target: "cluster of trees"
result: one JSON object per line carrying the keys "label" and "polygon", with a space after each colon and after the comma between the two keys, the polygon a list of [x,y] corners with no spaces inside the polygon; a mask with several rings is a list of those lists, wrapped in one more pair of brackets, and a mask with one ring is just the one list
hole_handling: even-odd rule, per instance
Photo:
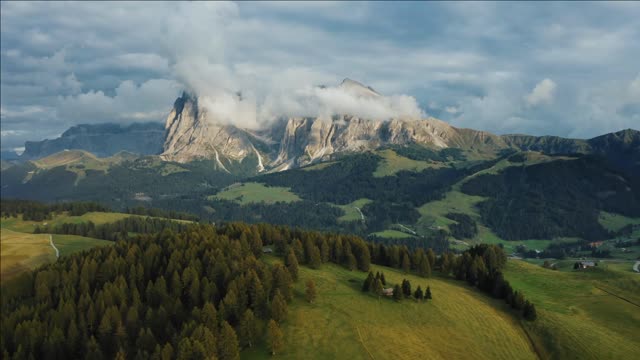
{"label": "cluster of trees", "polygon": [[439,162],[456,161],[464,161],[466,158],[462,149],[454,148],[447,148],[436,151],[426,147],[416,144],[413,144],[405,146],[391,146],[390,148],[395,151],[399,155],[411,159],[421,161],[435,161]]}
{"label": "cluster of trees", "polygon": [[[432,294],[429,285],[424,292],[420,286],[418,286],[414,293],[412,290],[411,285],[409,280],[403,279],[402,285],[396,284],[393,288],[393,297],[397,302],[405,298],[413,298],[418,301],[421,301],[425,299],[429,300],[432,299]],[[362,291],[373,293],[379,297],[384,295],[384,287],[386,284],[384,273],[376,272],[376,276],[371,271],[363,282]]]}
{"label": "cluster of trees", "polygon": [[436,265],[436,255],[432,249],[425,250],[420,247],[412,251],[407,246],[396,246],[398,245],[387,246],[383,244],[378,244],[368,243],[369,251],[373,263],[398,269],[400,269],[405,273],[413,272],[422,277],[430,277]]}
{"label": "cluster of trees", "polygon": [[457,223],[448,225],[450,229],[453,236],[458,239],[473,238],[477,235],[478,231],[477,224],[469,215],[461,213],[447,213],[445,216],[450,219],[456,221]]}
{"label": "cluster of trees", "polygon": [[[442,272],[447,275],[451,272],[459,280],[467,281],[470,285],[474,286],[498,299],[504,299],[506,303],[519,312],[525,319],[533,321],[537,316],[534,304],[526,300],[522,292],[513,289],[509,283],[504,277],[502,272],[507,260],[503,250],[499,246],[487,244],[479,244],[463,252],[461,256],[453,257],[449,254],[443,254],[441,258]],[[452,265],[444,266],[445,262]]]}
{"label": "cluster of trees", "polygon": [[503,239],[514,240],[537,238],[542,239],[551,239],[557,237],[580,237],[591,241],[612,238],[615,234],[604,229],[598,220],[599,212],[603,210],[634,217],[640,216],[640,180],[612,170],[608,164],[596,158],[585,156],[575,160],[555,161],[527,166],[510,167],[497,174],[486,174],[477,176],[462,184],[461,190],[467,194],[489,197],[479,206],[483,221]]}
{"label": "cluster of trees", "polygon": [[95,248],[83,254],[60,258],[57,262],[3,285],[1,335],[3,358],[21,359],[34,358],[50,359],[63,358],[168,358],[189,359],[200,358],[239,359],[239,349],[252,346],[266,334],[270,350],[275,353],[282,349],[283,335],[279,325],[287,317],[287,303],[293,297],[292,286],[293,279],[286,266],[278,265],[270,266],[258,259],[262,253],[262,233],[257,228],[235,225],[219,228],[195,225],[179,234],[167,229],[155,235],[143,235],[124,241],[117,241],[113,246]]}
{"label": "cluster of trees", "polygon": [[23,200],[3,199],[0,205],[0,209],[3,218],[16,217],[22,213],[22,219],[26,221],[41,221],[51,219],[55,213],[67,212],[73,216],[79,216],[89,212],[108,212],[110,209],[96,202],[67,202],[50,204],[46,204],[34,201]]}
{"label": "cluster of trees", "polygon": [[131,216],[111,223],[97,225],[90,221],[79,223],[65,223],[57,225],[50,225],[36,226],[33,233],[71,234],[114,241],[127,238],[129,233],[151,234],[160,232],[166,229],[176,232],[181,232],[186,230],[191,224],[177,221],[159,218],[155,218],[135,216]]}
{"label": "cluster of trees", "polygon": [[125,212],[130,214],[162,218],[183,220],[197,222],[199,221],[199,217],[190,213],[186,212],[171,210],[167,210],[156,208],[151,208],[140,206],[127,208],[126,207]]}
{"label": "cluster of trees", "polygon": [[367,236],[367,239],[374,243],[390,246],[394,245],[407,247],[410,250],[414,250],[419,248],[428,249],[430,248],[439,253],[448,252],[450,244],[448,238],[449,238],[448,233],[444,230],[439,230],[435,231],[431,231],[427,236],[401,238],[397,239],[389,238],[383,238],[373,235]]}

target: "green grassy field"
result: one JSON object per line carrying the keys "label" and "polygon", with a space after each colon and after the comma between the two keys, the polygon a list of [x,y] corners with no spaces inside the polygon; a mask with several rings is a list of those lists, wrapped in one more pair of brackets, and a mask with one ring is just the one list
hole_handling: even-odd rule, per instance
{"label": "green grassy field", "polygon": [[[459,282],[438,278],[426,279],[404,274],[393,269],[373,266],[372,271],[383,271],[389,284],[400,283],[404,277],[410,280],[413,287],[430,285],[434,299],[423,304],[407,299],[399,303],[387,298],[379,299],[375,296],[359,291],[367,273],[351,271],[335,265],[325,264],[320,270],[312,270],[305,267],[300,267],[300,277],[295,286],[295,297],[290,305],[288,318],[283,324],[285,339],[285,350],[277,357],[284,359],[511,359],[536,359],[535,354],[520,324],[505,307],[501,301],[494,300]],[[311,278],[317,283],[318,297],[315,303],[309,304],[304,299],[304,283]],[[263,345],[242,353],[242,358],[251,359],[271,358]]]}
{"label": "green grassy field", "polygon": [[409,238],[413,237],[412,235],[401,231],[391,229],[387,229],[387,230],[371,233],[370,235],[378,236],[379,237],[395,239],[402,238]]}
{"label": "green grassy field", "polygon": [[[49,234],[32,234],[35,225],[45,223],[41,222],[26,221],[16,218],[3,218],[0,223],[1,234],[0,239],[1,244],[0,259],[0,279],[5,280],[9,279],[22,272],[56,260],[55,251],[49,241]],[[73,235],[66,235],[52,234],[53,241],[62,256],[89,249],[96,246],[102,246],[112,244],[108,241]],[[81,216],[68,216],[62,213],[48,223],[54,224],[68,222],[78,223],[91,220],[98,224],[115,221],[130,216],[129,214],[109,213],[99,213],[88,213]]]}
{"label": "green grassy field", "polygon": [[640,218],[632,218],[617,214],[601,211],[598,220],[602,226],[606,228],[607,230],[616,231],[629,224],[640,224]]}
{"label": "green grassy field", "polygon": [[615,294],[640,305],[640,276],[629,272],[617,271],[616,266],[593,269],[586,271],[555,271],[522,261],[510,261],[505,272],[505,276],[514,288],[522,290],[526,298],[531,300],[536,306],[538,314],[538,321],[524,324],[540,348],[546,349],[546,355],[555,359],[632,359],[640,357],[640,344],[637,340],[640,332],[640,308],[609,293]]}
{"label": "green grassy field", "polygon": [[97,246],[105,246],[113,243],[110,241],[97,239],[79,236],[75,235],[71,235],[53,234],[53,241],[56,246],[60,252],[60,256],[65,256],[77,252],[85,251]]}
{"label": "green grassy field", "polygon": [[372,201],[369,199],[363,198],[355,201],[349,204],[343,205],[338,205],[346,214],[338,218],[338,221],[345,222],[362,220],[361,212],[356,209],[356,207],[360,209],[365,205]]}
{"label": "green grassy field", "polygon": [[421,171],[427,168],[438,168],[443,166],[442,164],[433,162],[413,160],[399,155],[393,150],[388,149],[386,150],[378,151],[377,154],[381,156],[382,160],[373,174],[374,177],[378,177],[391,176],[400,171],[405,170],[417,172]]}
{"label": "green grassy field", "polygon": [[262,184],[253,182],[243,183],[230,186],[223,191],[209,198],[215,198],[236,201],[243,204],[262,202],[267,203],[300,201],[300,199],[297,195],[291,192],[289,188],[279,187],[268,187]]}

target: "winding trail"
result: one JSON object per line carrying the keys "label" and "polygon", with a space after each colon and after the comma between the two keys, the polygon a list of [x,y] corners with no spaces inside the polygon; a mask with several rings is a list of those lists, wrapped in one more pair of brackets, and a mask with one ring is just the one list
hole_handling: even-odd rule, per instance
{"label": "winding trail", "polygon": [[414,235],[417,235],[417,233],[413,230],[399,223],[398,224],[399,226],[406,230],[410,233]]}
{"label": "winding trail", "polygon": [[58,248],[54,245],[52,238],[52,235],[49,235],[50,241],[50,245],[52,246],[56,253],[56,258],[59,258],[59,252]]}
{"label": "winding trail", "polygon": [[354,207],[359,213],[361,217],[361,219],[364,223],[365,219],[365,218],[359,207],[354,206]]}
{"label": "winding trail", "polygon": [[640,273],[640,261],[636,261],[634,265],[633,266],[633,270],[636,272]]}

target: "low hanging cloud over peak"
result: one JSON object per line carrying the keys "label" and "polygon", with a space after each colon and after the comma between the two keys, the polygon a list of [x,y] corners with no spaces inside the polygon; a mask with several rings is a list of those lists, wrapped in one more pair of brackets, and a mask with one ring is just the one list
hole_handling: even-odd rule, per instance
{"label": "low hanging cloud over peak", "polygon": [[[377,119],[426,116],[424,110],[455,125],[502,133],[510,132],[587,137],[638,125],[640,102],[640,81],[636,59],[640,58],[640,3],[612,4],[590,3],[578,8],[571,4],[473,3],[412,3],[356,2],[305,3],[161,2],[79,2],[74,4],[51,2],[0,2],[0,96],[3,138],[2,148],[20,147],[25,140],[37,140],[56,134],[77,123],[98,122],[163,121],[181,90],[197,93],[215,120],[250,127],[262,126],[277,116],[320,116],[342,113]],[[374,88],[382,96],[375,98],[354,94],[338,86],[346,76]]]}

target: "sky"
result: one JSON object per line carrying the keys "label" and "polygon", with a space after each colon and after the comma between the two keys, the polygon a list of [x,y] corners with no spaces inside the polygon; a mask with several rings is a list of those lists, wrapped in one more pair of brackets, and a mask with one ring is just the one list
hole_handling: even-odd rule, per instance
{"label": "sky", "polygon": [[[0,2],[0,110],[2,150],[21,148],[26,140],[54,138],[77,123],[164,121],[177,97],[185,90],[195,93],[217,121],[251,127],[263,126],[276,116],[321,115],[346,111],[382,119],[393,117],[437,117],[454,125],[502,134],[511,133],[587,138],[627,128],[640,128],[640,2],[550,3],[546,2],[470,3],[446,2],[309,2],[235,3],[213,2],[172,3],[132,2]],[[384,95],[375,99],[358,97],[334,87],[345,78],[357,80]]]}

